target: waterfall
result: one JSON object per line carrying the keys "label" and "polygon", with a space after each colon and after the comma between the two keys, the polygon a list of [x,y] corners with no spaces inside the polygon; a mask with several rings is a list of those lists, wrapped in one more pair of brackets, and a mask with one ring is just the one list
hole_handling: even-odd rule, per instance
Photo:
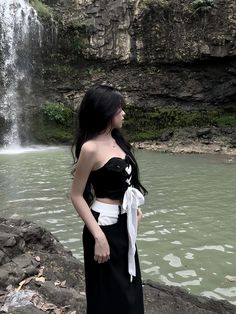
{"label": "waterfall", "polygon": [[22,105],[24,102],[24,93],[29,92],[31,79],[31,74],[33,70],[32,54],[32,49],[39,49],[41,45],[41,32],[42,28],[37,16],[36,12],[30,5],[28,0],[0,0],[0,113],[5,121],[6,128],[3,140],[4,146],[15,145],[20,145],[19,127],[22,123],[20,119],[22,112]]}

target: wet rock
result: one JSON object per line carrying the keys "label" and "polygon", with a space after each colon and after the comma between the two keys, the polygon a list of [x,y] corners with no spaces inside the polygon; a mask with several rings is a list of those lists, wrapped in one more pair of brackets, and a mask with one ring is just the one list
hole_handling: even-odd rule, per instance
{"label": "wet rock", "polygon": [[231,148],[236,148],[236,138],[231,140],[230,141],[229,145],[230,147]]}
{"label": "wet rock", "polygon": [[196,131],[196,133],[197,137],[201,138],[200,137],[206,138],[211,136],[211,128],[203,128]]}
{"label": "wet rock", "polygon": [[236,306],[233,305],[226,301],[220,301],[206,298],[206,297],[195,296],[187,292],[186,290],[176,287],[164,286],[164,285],[148,280],[144,286],[145,306],[146,310],[146,314],[212,314],[236,314]]}
{"label": "wet rock", "polygon": [[6,255],[1,249],[0,251],[0,265],[1,265],[8,262],[9,260],[9,259]]}
{"label": "wet rock", "polygon": [[54,304],[55,304],[60,307],[62,307],[65,305],[69,305],[73,308],[77,308],[79,303],[83,303],[84,299],[84,297],[79,294],[77,290],[72,288],[67,284],[63,287],[55,286],[55,282],[49,281],[48,281],[44,283],[38,288],[39,293],[42,295],[47,296],[48,300]]}
{"label": "wet rock", "polygon": [[[75,311],[83,314],[85,307],[83,265],[67,250],[60,243],[50,232],[31,222],[19,220],[12,220],[0,219],[0,240],[2,244],[1,256],[0,277],[0,290],[5,291],[5,295],[1,296],[0,301],[0,311],[3,311],[5,302],[9,304],[10,313],[25,313],[35,314],[48,312],[49,307],[52,314],[63,313],[68,314]],[[9,298],[13,299],[18,297],[18,306],[15,306],[10,303]],[[16,295],[21,292],[25,292],[29,290],[28,295]],[[63,312],[58,310],[63,308]],[[31,294],[33,290],[33,297]],[[30,293],[31,299],[29,298]]]}
{"label": "wet rock", "polygon": [[161,133],[160,140],[160,141],[165,142],[163,141],[168,141],[173,137],[174,133],[175,132],[166,132],[162,134]]}
{"label": "wet rock", "polygon": [[32,305],[26,305],[28,306],[24,306],[17,308],[10,308],[10,313],[13,314],[45,314],[45,311],[43,311],[39,309],[38,309]]}
{"label": "wet rock", "polygon": [[25,290],[23,291],[19,291],[15,292],[13,291],[9,293],[6,297],[5,303],[4,306],[2,306],[1,310],[4,312],[8,312],[12,311],[9,309],[17,307],[23,307],[30,304],[30,302],[35,293],[34,291]]}

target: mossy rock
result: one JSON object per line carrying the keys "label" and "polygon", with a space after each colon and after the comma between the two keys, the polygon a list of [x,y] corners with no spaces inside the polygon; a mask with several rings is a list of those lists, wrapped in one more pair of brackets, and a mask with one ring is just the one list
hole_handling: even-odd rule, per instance
{"label": "mossy rock", "polygon": [[158,139],[160,135],[166,132],[173,132],[179,129],[186,128],[192,128],[213,127],[211,126],[220,127],[227,126],[236,127],[236,112],[227,113],[221,110],[199,110],[201,111],[187,110],[175,106],[171,106],[160,108],[141,108],[134,106],[127,106],[126,110],[126,122],[124,126],[129,138],[133,141],[151,140]]}
{"label": "mossy rock", "polygon": [[[53,107],[51,103],[49,107],[43,106],[38,110],[32,113],[30,120],[30,129],[31,131],[29,135],[29,140],[34,143],[51,144],[71,144],[73,135],[73,112],[70,108],[66,107],[62,111],[61,105],[63,104],[59,104],[59,107],[55,106],[55,111],[53,111]],[[56,109],[58,108],[61,108],[58,112]]]}
{"label": "mossy rock", "polygon": [[51,124],[45,125],[45,124],[40,127],[42,128],[34,128],[33,127],[31,136],[34,141],[35,142],[43,144],[71,144],[72,142],[72,131],[67,129],[62,128],[57,125],[53,125]]}

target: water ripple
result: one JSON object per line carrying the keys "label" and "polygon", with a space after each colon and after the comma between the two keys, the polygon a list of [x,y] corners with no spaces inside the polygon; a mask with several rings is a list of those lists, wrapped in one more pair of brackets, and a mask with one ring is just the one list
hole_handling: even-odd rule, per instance
{"label": "water ripple", "polygon": [[199,286],[201,284],[202,278],[186,281],[180,283],[173,281],[169,280],[166,275],[161,275],[160,278],[162,281],[164,283],[168,285],[175,286],[183,287],[192,286]]}
{"label": "water ripple", "polygon": [[11,200],[8,201],[8,203],[24,202],[27,201],[47,201],[45,202],[56,200],[61,200],[65,198],[61,197],[57,196],[59,197],[42,197],[30,198],[26,198]]}
{"label": "water ripple", "polygon": [[194,248],[191,249],[198,251],[211,250],[215,250],[224,252],[225,250],[225,248],[223,246],[219,245],[210,245],[212,246],[208,245],[205,245],[205,246]]}
{"label": "water ripple", "polygon": [[178,257],[171,253],[163,257],[163,260],[168,261],[169,261],[169,265],[173,267],[180,267],[182,266],[181,259]]}

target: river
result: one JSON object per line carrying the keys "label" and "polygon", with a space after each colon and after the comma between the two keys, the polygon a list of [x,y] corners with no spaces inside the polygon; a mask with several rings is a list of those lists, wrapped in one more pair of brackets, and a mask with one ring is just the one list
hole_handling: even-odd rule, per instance
{"label": "river", "polygon": [[[221,299],[225,299],[236,304],[236,253],[235,249],[236,203],[236,157],[223,155],[171,154],[140,150],[136,150],[135,154],[139,163],[142,182],[149,191],[143,208],[144,218],[139,228],[137,244],[138,246],[143,278],[159,281],[169,285],[180,286],[195,294]],[[68,196],[72,178],[70,174],[72,163],[72,159],[69,147],[37,147],[16,152],[0,152],[0,216],[6,218],[20,218],[32,221],[48,229],[68,248],[72,251],[74,255],[82,260],[81,230],[83,225],[72,206]]]}

